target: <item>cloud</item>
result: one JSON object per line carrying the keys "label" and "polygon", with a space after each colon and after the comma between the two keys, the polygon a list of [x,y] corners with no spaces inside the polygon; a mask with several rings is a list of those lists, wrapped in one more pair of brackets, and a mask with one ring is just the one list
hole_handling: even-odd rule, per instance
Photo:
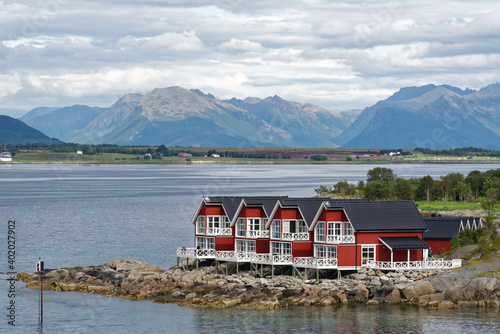
{"label": "cloud", "polygon": [[264,1],[222,0],[149,0],[145,1],[49,0],[38,2],[17,0],[0,2],[0,102],[4,108],[32,108],[43,104],[48,105],[82,104],[108,106],[121,96],[131,92],[146,92],[155,88],[176,85],[204,90],[222,98],[277,95],[301,102],[308,102],[335,110],[363,108],[389,96],[403,86],[432,83],[477,88],[499,80],[500,58],[500,6],[496,0],[481,0],[471,3],[446,0],[437,2],[429,0],[396,2],[355,0],[340,2],[317,0]]}
{"label": "cloud", "polygon": [[242,51],[251,52],[261,52],[265,50],[265,49],[260,43],[252,41],[246,40],[242,40],[234,38],[231,38],[231,40],[227,42],[221,44],[221,47],[230,50]]}

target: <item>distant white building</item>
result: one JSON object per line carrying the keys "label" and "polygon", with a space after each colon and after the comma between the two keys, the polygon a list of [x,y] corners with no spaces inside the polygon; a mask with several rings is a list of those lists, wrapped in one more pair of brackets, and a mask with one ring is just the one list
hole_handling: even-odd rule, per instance
{"label": "distant white building", "polygon": [[82,155],[83,153],[83,151],[82,150],[78,150],[77,153],[77,154]]}
{"label": "distant white building", "polygon": [[220,155],[219,154],[215,154],[215,153],[211,155],[211,157],[218,158],[220,158]]}
{"label": "distant white building", "polygon": [[0,161],[5,162],[10,162],[12,161],[12,157],[10,153],[8,152],[2,152],[0,155]]}

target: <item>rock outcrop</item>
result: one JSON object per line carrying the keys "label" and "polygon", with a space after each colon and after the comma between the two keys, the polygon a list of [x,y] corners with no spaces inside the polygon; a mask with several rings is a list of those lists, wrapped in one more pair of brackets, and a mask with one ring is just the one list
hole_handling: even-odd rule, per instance
{"label": "rock outcrop", "polygon": [[[115,261],[96,266],[54,269],[46,270],[44,274],[44,289],[59,291],[75,291],[98,294],[137,300],[150,299],[159,303],[175,303],[179,305],[195,307],[228,308],[237,306],[261,309],[271,309],[296,305],[329,305],[353,303],[380,304],[404,304],[444,308],[488,306],[498,307],[500,303],[500,280],[498,276],[500,267],[500,257],[493,257],[490,262],[483,263],[460,270],[437,271],[439,270],[384,272],[378,270],[364,269],[339,279],[306,280],[296,277],[282,275],[271,278],[254,277],[248,272],[230,275],[217,274],[213,266],[202,267],[197,271],[184,271],[174,267],[168,270],[163,270],[158,266],[136,261]],[[23,281],[31,288],[39,288],[36,274],[19,273],[18,278]]]}

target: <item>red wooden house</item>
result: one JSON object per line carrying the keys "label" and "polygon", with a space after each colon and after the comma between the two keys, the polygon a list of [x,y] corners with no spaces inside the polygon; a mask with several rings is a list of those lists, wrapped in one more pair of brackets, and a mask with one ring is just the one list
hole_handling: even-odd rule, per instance
{"label": "red wooden house", "polygon": [[454,236],[465,229],[469,229],[474,230],[478,228],[483,228],[485,227],[481,218],[467,217],[423,217],[428,229],[424,234],[424,240],[431,248],[432,254],[440,254],[451,250],[450,241]]}
{"label": "red wooden house", "polygon": [[316,198],[260,197],[203,197],[191,223],[195,226],[195,248],[178,248],[178,257],[197,259],[203,258],[236,263],[249,262],[253,264],[291,266],[297,268],[348,270],[356,270],[361,267],[381,269],[405,269],[448,268],[460,266],[459,260],[447,261],[428,259],[429,245],[423,241],[427,227],[413,201],[372,201],[352,199],[336,200]]}

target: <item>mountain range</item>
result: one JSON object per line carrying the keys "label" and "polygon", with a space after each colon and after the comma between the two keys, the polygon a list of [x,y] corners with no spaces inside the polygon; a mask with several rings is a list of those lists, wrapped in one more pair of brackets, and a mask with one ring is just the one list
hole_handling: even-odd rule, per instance
{"label": "mountain range", "polygon": [[334,147],[357,148],[450,148],[471,146],[494,149],[500,149],[500,84],[496,83],[476,91],[445,85],[438,86],[432,85],[403,88],[388,98],[362,110],[356,110],[338,113],[317,106],[288,101],[276,96],[264,98],[249,97],[242,100],[238,99],[220,100],[196,89],[190,90],[179,87],[158,88],[145,95],[128,93],[108,108],[91,107],[82,105],[60,108],[35,108],[19,119],[51,137],[68,142],[87,144],[148,145],[225,147]]}
{"label": "mountain range", "polygon": [[52,139],[47,136],[41,132],[27,125],[21,121],[17,119],[4,115],[0,115],[0,144],[3,145],[28,144],[46,144],[50,145],[55,144],[61,144],[61,142],[56,139]]}

